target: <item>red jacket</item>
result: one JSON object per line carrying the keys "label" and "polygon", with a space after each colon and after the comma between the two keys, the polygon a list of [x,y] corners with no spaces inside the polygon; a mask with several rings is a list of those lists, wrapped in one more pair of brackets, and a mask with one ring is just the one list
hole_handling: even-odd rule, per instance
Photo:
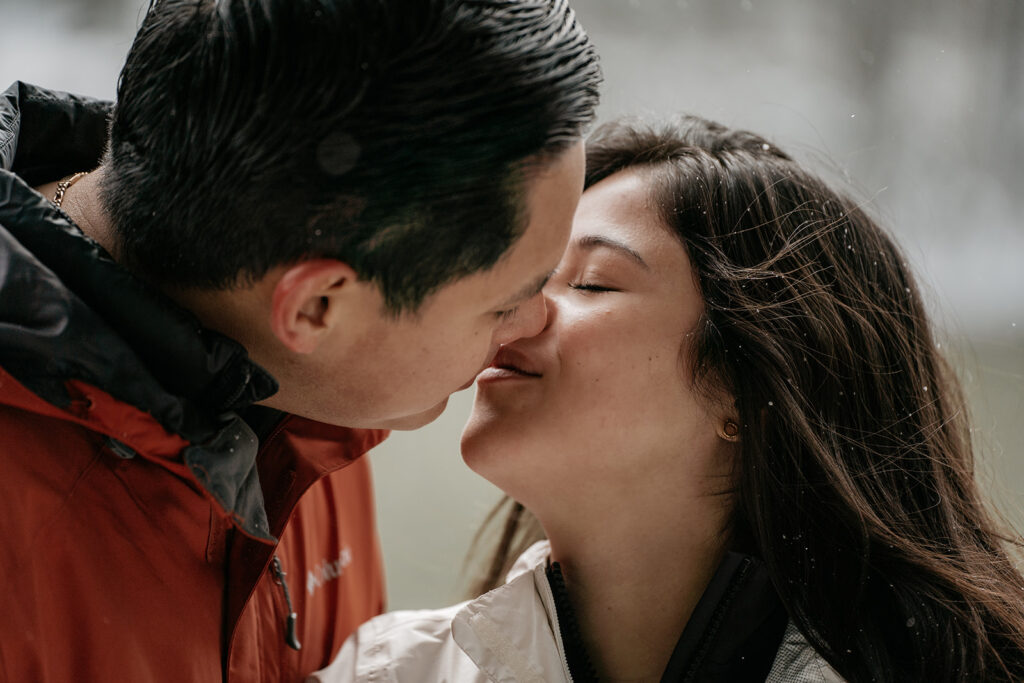
{"label": "red jacket", "polygon": [[[192,317],[124,272],[29,186],[76,168],[89,168],[89,153],[100,154],[108,105],[16,84],[0,102],[0,681],[295,681],[327,663],[356,625],[383,610],[384,590],[368,464],[358,457],[385,437],[385,432],[332,427],[250,406],[276,390],[276,383],[233,341],[201,328]],[[299,651],[287,645],[289,613],[294,613]],[[74,150],[73,159],[63,161],[50,150]]]}

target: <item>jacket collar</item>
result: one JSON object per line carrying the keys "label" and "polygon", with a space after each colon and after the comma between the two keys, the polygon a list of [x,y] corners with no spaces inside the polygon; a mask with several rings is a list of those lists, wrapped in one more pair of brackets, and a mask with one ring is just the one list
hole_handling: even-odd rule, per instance
{"label": "jacket collar", "polygon": [[5,302],[0,314],[6,324],[0,338],[0,359],[19,358],[11,373],[44,399],[59,406],[67,400],[63,387],[66,380],[79,378],[151,414],[166,428],[192,441],[204,441],[220,430],[220,416],[272,395],[278,387],[273,377],[251,361],[242,345],[201,326],[196,318],[116,264],[106,252],[30,186],[69,171],[97,166],[105,141],[110,104],[15,83],[0,98],[0,253],[6,267],[0,273],[0,294]]}
{"label": "jacket collar", "polygon": [[752,556],[734,552],[727,552],[693,611],[674,650],[662,679],[663,683],[693,681],[728,683],[765,680],[777,655],[788,621],[788,616],[762,561]]}
{"label": "jacket collar", "polygon": [[164,429],[192,443],[183,458],[199,482],[241,523],[243,530],[258,538],[270,538],[256,467],[257,440],[235,411],[276,393],[277,383],[267,372],[251,361],[241,344],[201,326],[195,317],[115,263],[108,254],[31,186],[70,172],[97,166],[104,147],[111,104],[16,83],[0,96],[0,363],[8,373],[45,402],[63,409],[71,405],[70,383],[78,380],[154,418]]}
{"label": "jacket collar", "polygon": [[508,682],[555,683],[572,681],[567,663],[553,597],[545,573],[550,547],[547,541],[541,541],[530,547],[518,560],[509,574],[509,582],[466,604],[453,618],[451,630],[454,641],[492,681]]}
{"label": "jacket collar", "polygon": [[78,171],[95,168],[105,148],[109,116],[112,110],[111,103],[61,92],[47,90],[21,82],[15,82],[0,97],[0,168],[15,171],[32,187]]}
{"label": "jacket collar", "polygon": [[[663,683],[684,681],[727,682],[805,680],[826,683],[840,680],[791,624],[762,563],[752,556],[729,552],[723,560],[694,611],[677,644],[662,679]],[[589,681],[586,672],[570,671],[567,654],[565,614],[559,608],[548,577],[550,544],[544,540],[531,546],[517,561],[509,573],[507,583],[468,603],[454,616],[451,633],[457,644],[493,681],[546,680],[565,681]]]}

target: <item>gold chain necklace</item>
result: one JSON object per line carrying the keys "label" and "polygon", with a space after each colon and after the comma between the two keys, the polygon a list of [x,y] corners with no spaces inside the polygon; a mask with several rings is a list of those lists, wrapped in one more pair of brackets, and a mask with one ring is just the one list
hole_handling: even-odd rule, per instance
{"label": "gold chain necklace", "polygon": [[60,208],[66,192],[73,184],[86,175],[88,175],[88,172],[78,172],[67,177],[58,182],[52,202],[57,208]]}

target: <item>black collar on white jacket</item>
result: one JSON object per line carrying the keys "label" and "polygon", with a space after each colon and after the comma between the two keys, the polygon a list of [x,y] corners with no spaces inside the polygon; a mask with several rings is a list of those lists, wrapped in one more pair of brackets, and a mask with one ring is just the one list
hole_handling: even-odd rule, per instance
{"label": "black collar on white jacket", "polygon": [[[763,683],[770,672],[788,623],[788,616],[771,582],[763,563],[755,557],[730,551],[724,558],[693,612],[675,648],[661,680],[666,683]],[[546,571],[553,595],[567,660],[574,683],[588,683],[598,680],[588,653],[580,635],[559,566],[553,562]]]}

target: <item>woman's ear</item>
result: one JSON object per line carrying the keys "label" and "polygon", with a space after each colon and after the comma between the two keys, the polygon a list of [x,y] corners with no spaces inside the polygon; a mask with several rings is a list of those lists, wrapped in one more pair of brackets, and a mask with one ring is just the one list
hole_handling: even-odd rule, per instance
{"label": "woman's ear", "polygon": [[270,322],[272,332],[289,350],[303,354],[313,353],[343,317],[339,314],[342,296],[351,289],[358,278],[354,270],[346,263],[332,259],[312,259],[295,264],[286,270],[275,285],[272,296]]}

